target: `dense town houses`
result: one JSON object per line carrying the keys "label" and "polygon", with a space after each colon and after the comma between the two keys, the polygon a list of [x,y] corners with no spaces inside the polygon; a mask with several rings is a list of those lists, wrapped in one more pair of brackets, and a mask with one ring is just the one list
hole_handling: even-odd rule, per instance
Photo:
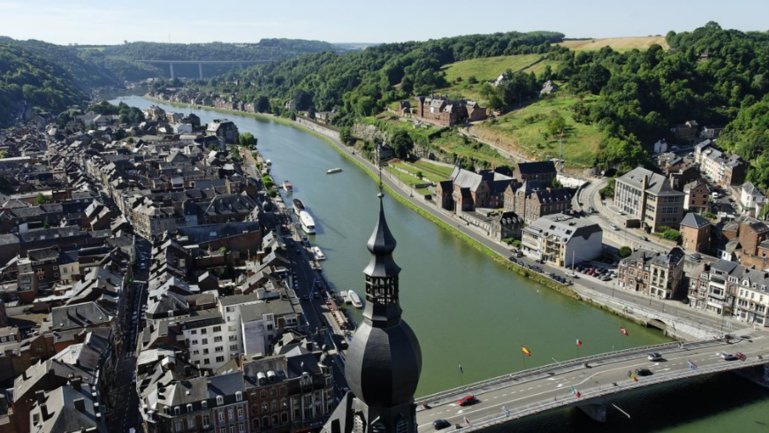
{"label": "dense town houses", "polygon": [[[283,219],[260,179],[244,175],[239,155],[227,145],[238,141],[237,127],[229,120],[216,120],[205,128],[195,114],[169,113],[151,106],[140,125],[123,125],[116,116],[82,113],[82,121],[95,129],[68,133],[56,126],[25,131],[27,146],[12,133],[4,135],[3,149],[8,155],[0,160],[0,175],[4,189],[0,197],[0,308],[0,380],[14,392],[0,394],[0,432],[114,431],[118,407],[125,412],[127,387],[135,387],[145,432],[213,431],[220,432],[296,431],[318,428],[334,406],[334,384],[329,353],[310,338],[300,300],[291,287],[291,261],[277,232]],[[135,382],[118,379],[129,353],[136,355]]]}
{"label": "dense town houses", "polygon": [[739,185],[744,182],[747,171],[747,164],[740,156],[733,154],[726,154],[716,147],[713,140],[708,139],[699,143],[694,146],[694,160],[699,165],[701,173],[712,182],[722,187],[727,188],[733,185]]}

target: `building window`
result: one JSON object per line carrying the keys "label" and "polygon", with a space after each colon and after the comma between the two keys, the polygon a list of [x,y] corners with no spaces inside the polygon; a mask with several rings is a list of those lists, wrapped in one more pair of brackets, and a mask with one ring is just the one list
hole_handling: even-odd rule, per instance
{"label": "building window", "polygon": [[223,338],[222,336],[215,336],[213,341],[216,342],[222,342]]}
{"label": "building window", "polygon": [[213,332],[221,332],[221,326],[214,326],[213,328]]}
{"label": "building window", "polygon": [[[241,400],[242,402],[242,392],[240,391],[236,391],[235,395],[236,397],[236,401],[240,402]],[[240,406],[239,411],[243,409]]]}
{"label": "building window", "polygon": [[217,364],[219,362],[224,362],[224,356],[217,356],[216,359]]}
{"label": "building window", "polygon": [[[219,395],[215,397],[217,398],[216,399],[217,405],[221,405],[224,403],[224,399],[223,396]],[[219,413],[220,413],[220,417],[223,416],[223,411],[220,410]]]}

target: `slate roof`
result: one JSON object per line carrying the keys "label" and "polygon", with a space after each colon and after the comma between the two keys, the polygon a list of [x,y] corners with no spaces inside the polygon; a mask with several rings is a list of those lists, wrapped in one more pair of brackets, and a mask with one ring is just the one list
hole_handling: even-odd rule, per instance
{"label": "slate roof", "polygon": [[619,178],[617,180],[632,186],[640,190],[644,177],[648,178],[646,192],[656,195],[683,195],[682,192],[674,190],[670,185],[668,178],[660,174],[651,171],[642,167],[637,167]]}
{"label": "slate roof", "polygon": [[523,230],[527,231],[537,233],[541,236],[554,236],[560,238],[562,242],[568,242],[572,237],[580,236],[586,239],[595,233],[603,232],[599,225],[585,218],[576,218],[562,214],[553,214],[540,217]]}
{"label": "slate roof", "polygon": [[683,227],[700,228],[711,225],[710,224],[709,220],[697,214],[691,212],[686,214],[680,224]]}
{"label": "slate roof", "polygon": [[267,302],[257,303],[245,305],[240,307],[241,315],[241,321],[245,323],[260,320],[262,320],[264,314],[274,314],[275,316],[279,316],[291,314],[295,314],[295,310],[290,301],[283,299],[278,299]]}
{"label": "slate roof", "polygon": [[[46,419],[42,416],[40,403],[36,403],[31,412],[31,419],[37,419],[39,423],[30,425],[30,430],[35,433],[86,432],[97,433],[106,433],[107,429],[104,423],[104,417],[99,412],[99,407],[95,403],[91,387],[87,384],[81,384],[76,388],[67,384],[46,393],[43,402],[49,415]],[[76,407],[76,401],[82,401],[82,411]]]}

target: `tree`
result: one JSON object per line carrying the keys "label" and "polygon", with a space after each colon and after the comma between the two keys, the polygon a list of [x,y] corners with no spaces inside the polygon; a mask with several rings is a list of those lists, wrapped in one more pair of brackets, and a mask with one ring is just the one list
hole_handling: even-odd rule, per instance
{"label": "tree", "polygon": [[271,105],[269,100],[266,96],[262,95],[256,99],[254,103],[254,107],[256,112],[260,113],[271,112]]}
{"label": "tree", "polygon": [[345,144],[349,145],[353,144],[355,139],[354,138],[352,134],[351,129],[349,126],[345,126],[340,129],[339,133],[340,141]]}
{"label": "tree", "polygon": [[397,157],[401,159],[406,159],[411,151],[413,150],[414,144],[412,139],[408,132],[404,130],[398,130],[392,135],[390,144],[394,151]]}
{"label": "tree", "polygon": [[48,203],[50,201],[48,197],[47,197],[41,193],[38,193],[35,198],[35,204],[40,205]]}
{"label": "tree", "polygon": [[566,122],[563,116],[557,111],[552,111],[547,121],[547,130],[551,136],[559,136],[565,132],[566,128]]}
{"label": "tree", "polygon": [[239,139],[239,144],[251,148],[256,146],[257,144],[257,140],[255,136],[251,133],[249,132],[245,132],[240,134]]}
{"label": "tree", "polygon": [[302,89],[298,89],[294,94],[293,101],[294,101],[296,110],[303,111],[308,110],[312,106],[313,102],[313,94]]}
{"label": "tree", "polygon": [[620,257],[621,258],[625,258],[631,255],[632,253],[632,249],[628,246],[623,246],[619,249],[618,253]]}

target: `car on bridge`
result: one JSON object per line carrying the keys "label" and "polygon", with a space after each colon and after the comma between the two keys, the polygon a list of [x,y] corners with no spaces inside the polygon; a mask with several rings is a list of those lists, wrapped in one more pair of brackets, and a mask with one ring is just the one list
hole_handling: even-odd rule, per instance
{"label": "car on bridge", "polygon": [[653,372],[647,368],[638,368],[640,369],[636,369],[635,372],[636,376],[649,376],[653,374]]}
{"label": "car on bridge", "polygon": [[452,424],[448,421],[444,419],[437,419],[433,421],[433,425],[435,429],[435,430],[439,430],[447,428],[451,426]]}
{"label": "car on bridge", "polygon": [[480,401],[473,395],[466,395],[458,401],[458,405],[463,407],[472,405],[477,403]]}
{"label": "car on bridge", "polygon": [[[734,354],[726,352],[722,352],[720,355],[722,359],[723,359],[727,361],[732,361],[740,359],[736,354]],[[740,355],[742,355],[741,352]]]}
{"label": "car on bridge", "polygon": [[656,362],[664,361],[664,357],[659,353],[655,352],[648,354],[647,358],[649,361]]}

